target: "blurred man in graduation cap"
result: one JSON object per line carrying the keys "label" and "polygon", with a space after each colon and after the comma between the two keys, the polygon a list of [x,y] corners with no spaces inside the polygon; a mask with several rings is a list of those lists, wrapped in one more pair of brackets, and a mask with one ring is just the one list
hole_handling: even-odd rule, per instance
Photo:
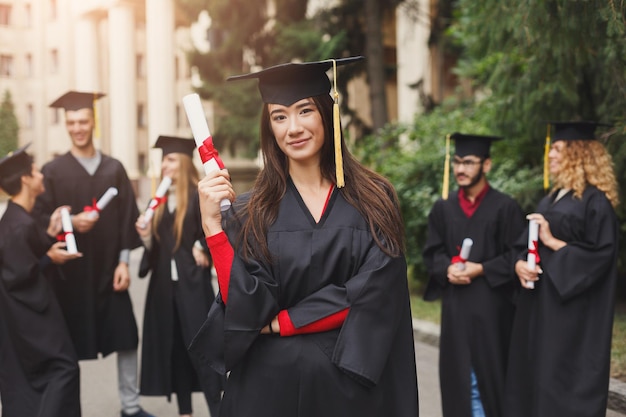
{"label": "blurred man in graduation cap", "polygon": [[215,265],[220,291],[205,323],[190,348],[203,364],[224,373],[230,371],[220,411],[220,417],[270,416],[275,417],[414,417],[419,415],[414,347],[404,252],[403,224],[395,191],[389,181],[360,164],[348,151],[341,130],[337,103],[329,94],[332,86],[326,71],[333,69],[335,82],[339,66],[362,60],[362,56],[342,59],[278,65],[259,72],[231,79],[257,79],[263,102],[260,140],[264,163],[252,190],[236,199],[222,221],[220,201],[235,198],[226,170],[210,172],[199,184],[202,224]]}
{"label": "blurred man in graduation cap", "polygon": [[[56,241],[56,237],[61,231],[61,221],[60,208],[55,208],[45,229],[31,215],[36,197],[44,191],[43,176],[26,151],[26,146],[0,160],[0,188],[11,196],[6,211],[0,221],[0,330],[0,388],[3,416],[29,416],[46,417],[81,416],[78,359],[63,316],[49,282],[43,273],[43,259]],[[68,259],[79,256],[68,255]]]}
{"label": "blurred man in graduation cap", "polygon": [[171,180],[171,184],[164,197],[155,203],[153,218],[149,222],[141,214],[135,226],[142,239],[145,249],[140,266],[139,277],[146,277],[151,271],[149,286],[146,297],[142,343],[141,395],[170,397],[175,392],[180,416],[192,416],[192,391],[203,391],[212,417],[218,417],[223,381],[223,377],[212,369],[199,369],[192,362],[187,348],[203,323],[215,296],[211,281],[211,263],[201,226],[197,186],[199,179],[198,171],[193,162],[193,153],[197,150],[194,139],[162,135],[157,138],[154,147],[162,150],[161,174]]}
{"label": "blurred man in graduation cap", "polygon": [[[454,177],[459,189],[448,197],[448,184],[444,181],[444,197],[436,202],[428,216],[428,232],[423,254],[430,278],[423,299],[430,301],[442,297],[442,309],[439,370],[443,412],[444,417],[493,417],[502,416],[503,389],[507,359],[509,338],[514,309],[512,299],[515,281],[511,268],[513,244],[525,227],[524,217],[520,207],[512,198],[490,187],[486,176],[492,167],[490,147],[499,137],[454,133],[446,138],[446,159],[444,180],[448,174],[448,151],[450,138],[455,141],[455,151],[452,162]],[[460,252],[465,238],[473,241],[469,255]]]}
{"label": "blurred man in graduation cap", "polygon": [[[130,283],[130,274],[128,268],[130,250],[139,246],[141,242],[134,227],[138,212],[134,192],[125,170],[120,162],[102,153],[94,147],[93,136],[95,122],[94,113],[94,101],[102,97],[101,93],[70,91],[51,103],[50,107],[64,109],[66,128],[71,140],[71,150],[43,166],[46,191],[37,199],[35,210],[38,215],[49,215],[57,205],[69,205],[73,214],[72,221],[78,247],[85,257],[59,267],[62,278],[54,281],[54,286],[80,359],[96,359],[99,354],[106,356],[113,352],[117,352],[120,397],[122,405],[122,416],[148,416],[139,405],[137,362],[138,333],[130,298],[127,290]],[[110,187],[115,187],[119,194],[100,212],[95,203]]]}
{"label": "blurred man in graduation cap", "polygon": [[[610,356],[616,287],[619,228],[615,210],[619,203],[618,189],[611,156],[596,135],[597,128],[604,125],[590,121],[549,122],[547,139],[547,170],[554,186],[528,217],[539,224],[538,263],[533,271],[527,265],[527,235],[520,239],[516,247],[517,261],[514,266],[521,286],[512,334],[510,359],[507,378],[506,415],[512,417],[564,416],[574,417],[605,416],[607,407],[610,366]],[[527,289],[530,281],[534,282],[534,289]]]}

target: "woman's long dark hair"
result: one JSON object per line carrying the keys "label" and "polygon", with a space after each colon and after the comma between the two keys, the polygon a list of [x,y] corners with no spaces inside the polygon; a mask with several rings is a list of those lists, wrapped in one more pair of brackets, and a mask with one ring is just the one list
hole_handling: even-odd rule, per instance
{"label": "woman's long dark hair", "polygon": [[[266,238],[269,227],[276,220],[280,202],[286,191],[289,168],[287,158],[278,146],[271,128],[268,106],[266,103],[262,110],[260,143],[263,157],[264,167],[258,175],[244,213],[240,239],[244,257],[271,260]],[[345,180],[345,187],[339,189],[346,201],[356,208],[366,220],[369,225],[373,238],[381,249],[390,256],[399,256],[404,249],[404,230],[397,196],[393,187],[387,179],[362,165],[347,149],[342,133],[342,145]],[[333,99],[327,94],[312,98],[321,114],[325,138],[320,157],[320,168],[323,177],[336,184],[333,137]]]}

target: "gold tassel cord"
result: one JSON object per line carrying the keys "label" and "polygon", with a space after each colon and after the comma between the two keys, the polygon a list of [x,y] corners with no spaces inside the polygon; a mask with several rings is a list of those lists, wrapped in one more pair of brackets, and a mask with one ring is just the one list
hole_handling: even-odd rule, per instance
{"label": "gold tassel cord", "polygon": [[336,177],[336,186],[341,189],[345,184],[343,166],[343,162],[341,144],[341,133],[340,116],[338,100],[339,95],[337,89],[336,81],[337,77],[336,65],[336,61],[332,59],[333,65],[334,97],[333,112],[334,147],[335,151]]}
{"label": "gold tassel cord", "polygon": [[544,148],[544,170],[543,183],[544,191],[547,192],[550,186],[549,173],[549,160],[548,155],[550,150],[551,142],[550,128],[550,124],[548,124],[546,138]]}
{"label": "gold tassel cord", "polygon": [[98,97],[97,93],[94,92],[93,105],[94,127],[94,138],[99,139],[100,137],[100,127],[99,118],[96,100],[97,102]]}
{"label": "gold tassel cord", "polygon": [[442,199],[447,200],[449,195],[449,186],[450,164],[450,133],[446,137],[446,144],[444,168],[443,180],[442,191]]}

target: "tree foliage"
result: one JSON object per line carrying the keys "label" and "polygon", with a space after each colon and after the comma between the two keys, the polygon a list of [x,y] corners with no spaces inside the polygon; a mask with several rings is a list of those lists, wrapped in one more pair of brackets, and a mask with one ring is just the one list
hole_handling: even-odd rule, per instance
{"label": "tree foliage", "polygon": [[18,146],[18,141],[19,127],[17,118],[14,111],[14,104],[13,104],[10,92],[6,90],[2,101],[0,104],[0,157],[4,156],[8,153],[15,150]]}

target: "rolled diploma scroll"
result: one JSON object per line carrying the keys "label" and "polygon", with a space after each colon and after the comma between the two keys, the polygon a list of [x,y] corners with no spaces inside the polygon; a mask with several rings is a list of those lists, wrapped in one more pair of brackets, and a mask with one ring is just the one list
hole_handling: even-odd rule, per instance
{"label": "rolled diploma scroll", "polygon": [[61,214],[62,228],[64,232],[66,245],[66,249],[69,253],[74,254],[78,252],[75,237],[73,233],[73,228],[71,220],[70,214],[67,208],[62,208],[60,212]]}
{"label": "rolled diploma scroll", "polygon": [[[536,266],[536,256],[534,252],[538,245],[538,223],[534,220],[529,220],[529,224],[528,247],[529,251],[527,257],[527,261],[529,270],[534,271]],[[527,281],[526,284],[528,289],[534,289],[534,281]]]}
{"label": "rolled diploma scroll", "polygon": [[[194,93],[183,97],[183,102],[196,144],[198,148],[205,146],[204,142],[212,137],[211,136],[208,125],[204,113],[200,98],[198,94]],[[202,160],[205,173],[221,169],[215,158],[211,158],[206,161]],[[225,199],[220,202],[220,207],[222,211],[227,211],[231,204],[228,199]],[[202,159],[202,153],[200,153],[201,157]]]}
{"label": "rolled diploma scroll", "polygon": [[102,211],[115,196],[117,196],[118,192],[117,188],[113,187],[109,187],[106,191],[102,196],[96,203],[97,211],[90,213],[90,217],[94,218],[98,212]]}
{"label": "rolled diploma scroll", "polygon": [[144,220],[143,227],[145,228],[147,223],[151,220],[154,214],[155,209],[159,203],[159,199],[163,198],[171,185],[172,181],[170,177],[164,176],[159,185],[155,193],[155,197],[151,199],[149,205],[144,214]]}
{"label": "rolled diploma scroll", "polygon": [[471,249],[473,244],[473,240],[470,238],[465,238],[463,241],[459,256],[464,261],[455,263],[456,267],[461,270],[465,270],[465,262],[469,257]]}

